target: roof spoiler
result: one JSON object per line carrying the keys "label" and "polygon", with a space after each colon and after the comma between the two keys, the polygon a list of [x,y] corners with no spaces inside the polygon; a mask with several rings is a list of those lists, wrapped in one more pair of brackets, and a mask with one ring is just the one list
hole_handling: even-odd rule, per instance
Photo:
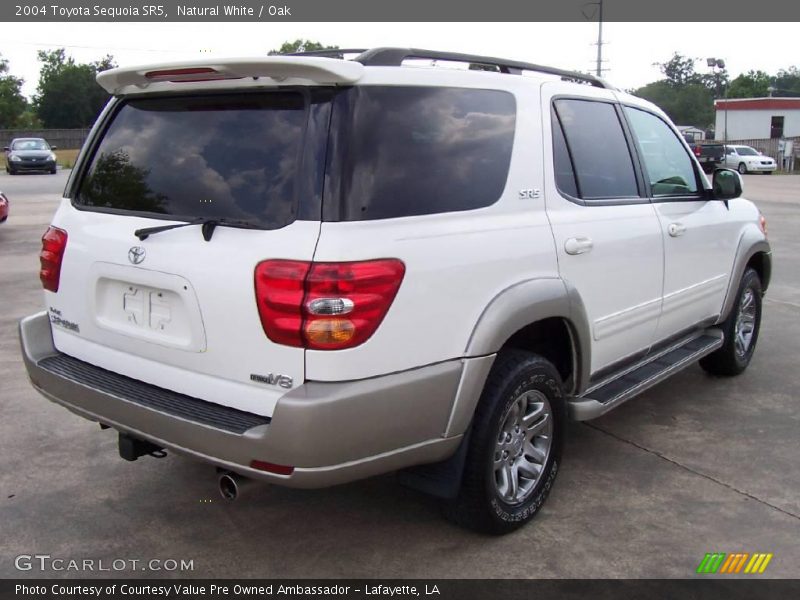
{"label": "roof spoiler", "polygon": [[181,62],[133,67],[122,67],[101,72],[97,76],[97,82],[110,94],[117,95],[147,89],[150,85],[163,82],[182,83],[253,78],[267,78],[279,81],[291,78],[306,79],[318,84],[352,84],[362,77],[365,67],[359,62],[338,60],[334,58],[297,56],[266,56],[261,58],[238,59],[234,58],[226,59]]}

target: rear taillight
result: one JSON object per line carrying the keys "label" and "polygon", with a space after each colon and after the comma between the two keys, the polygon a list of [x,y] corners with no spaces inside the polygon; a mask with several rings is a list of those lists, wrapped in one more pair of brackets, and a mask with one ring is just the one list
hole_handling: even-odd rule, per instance
{"label": "rear taillight", "polygon": [[241,77],[227,75],[209,67],[195,67],[193,68],[186,68],[157,70],[146,72],[145,76],[148,80],[155,81],[164,81],[176,83],[182,82],[186,83],[208,81],[238,79]]}
{"label": "rear taillight", "polygon": [[258,263],[255,272],[255,289],[259,313],[264,331],[271,340],[279,344],[294,346],[303,346],[302,329],[303,318],[302,309],[306,276],[310,267],[308,262],[281,260],[271,260]]}
{"label": "rear taillight", "polygon": [[61,229],[50,226],[42,238],[42,249],[40,253],[40,279],[44,288],[52,292],[57,292],[59,287],[60,275],[63,257],[67,242],[68,237],[67,232]]}
{"label": "rear taillight", "polygon": [[255,289],[260,318],[266,335],[275,343],[320,350],[334,350],[354,347],[368,340],[380,325],[395,297],[406,270],[401,261],[393,258],[359,262],[321,263],[281,260],[270,260],[259,263],[255,271]]}
{"label": "rear taillight", "polygon": [[701,147],[699,146],[695,146],[694,150],[694,154],[698,157],[702,156],[701,155]]}

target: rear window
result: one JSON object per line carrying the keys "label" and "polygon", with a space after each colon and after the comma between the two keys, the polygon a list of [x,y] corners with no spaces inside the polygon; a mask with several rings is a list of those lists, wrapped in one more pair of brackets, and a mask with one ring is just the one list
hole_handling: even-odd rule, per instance
{"label": "rear window", "polygon": [[491,205],[499,199],[506,185],[514,137],[516,110],[514,95],[503,91],[450,88],[365,86],[352,88],[337,97],[334,109],[332,147],[324,207],[325,220],[344,221],[380,219],[475,209]]}
{"label": "rear window", "polygon": [[95,150],[74,198],[75,205],[102,210],[127,212],[178,220],[204,218],[269,228],[284,227],[296,218],[295,196],[307,117],[307,102],[300,92],[272,92],[259,94],[238,94],[191,97],[169,97],[129,100],[119,108]]}

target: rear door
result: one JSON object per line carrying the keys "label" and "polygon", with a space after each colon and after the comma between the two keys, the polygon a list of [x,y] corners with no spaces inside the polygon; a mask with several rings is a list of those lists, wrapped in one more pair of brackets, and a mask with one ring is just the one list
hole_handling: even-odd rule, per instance
{"label": "rear door", "polygon": [[654,336],[660,311],[663,267],[662,241],[658,219],[652,206],[644,195],[641,180],[634,166],[632,149],[629,145],[613,91],[588,87],[579,98],[574,96],[575,85],[555,82],[543,84],[543,127],[547,161],[552,159],[552,164],[546,164],[546,206],[555,239],[561,276],[569,284],[575,287],[583,300],[591,325],[594,342],[591,361],[593,373],[650,348]]}
{"label": "rear door", "polygon": [[[74,178],[53,224],[69,233],[59,291],[46,297],[54,325],[54,340],[58,350],[96,365],[168,389],[254,413],[270,415],[278,398],[304,379],[304,349],[271,343],[261,325],[254,290],[254,267],[264,259],[311,260],[319,232],[319,204],[329,103],[312,99],[309,91],[283,91],[164,96],[123,100],[110,110],[99,141],[90,146],[82,169]],[[178,228],[142,235],[141,229],[181,224]]]}

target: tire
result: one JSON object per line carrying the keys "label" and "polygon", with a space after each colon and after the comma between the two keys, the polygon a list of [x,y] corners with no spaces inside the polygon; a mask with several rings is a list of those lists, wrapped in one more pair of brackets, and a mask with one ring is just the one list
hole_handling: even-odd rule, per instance
{"label": "tire", "polygon": [[747,167],[746,167],[745,163],[740,163],[737,169],[739,173],[743,175],[748,173]]}
{"label": "tire", "polygon": [[[560,464],[567,412],[559,373],[552,364],[539,355],[517,350],[506,350],[499,354],[488,377],[474,416],[462,481],[458,496],[444,505],[444,516],[458,525],[483,533],[498,535],[514,531],[532,519],[544,503],[554,483]],[[526,414],[531,419],[527,431],[522,417]],[[515,497],[511,481],[517,481]]]}
{"label": "tire", "polygon": [[773,173],[773,171],[764,171],[764,174],[767,175],[772,175]]}
{"label": "tire", "polygon": [[49,171],[49,173],[53,175],[57,174],[57,169],[55,168]]}
{"label": "tire", "polygon": [[701,367],[710,374],[718,376],[734,376],[743,372],[749,364],[753,356],[758,338],[762,313],[762,289],[760,279],[755,270],[748,268],[744,273],[737,292],[736,300],[730,314],[722,324],[722,328],[725,338],[724,344],[717,350],[700,360]]}

